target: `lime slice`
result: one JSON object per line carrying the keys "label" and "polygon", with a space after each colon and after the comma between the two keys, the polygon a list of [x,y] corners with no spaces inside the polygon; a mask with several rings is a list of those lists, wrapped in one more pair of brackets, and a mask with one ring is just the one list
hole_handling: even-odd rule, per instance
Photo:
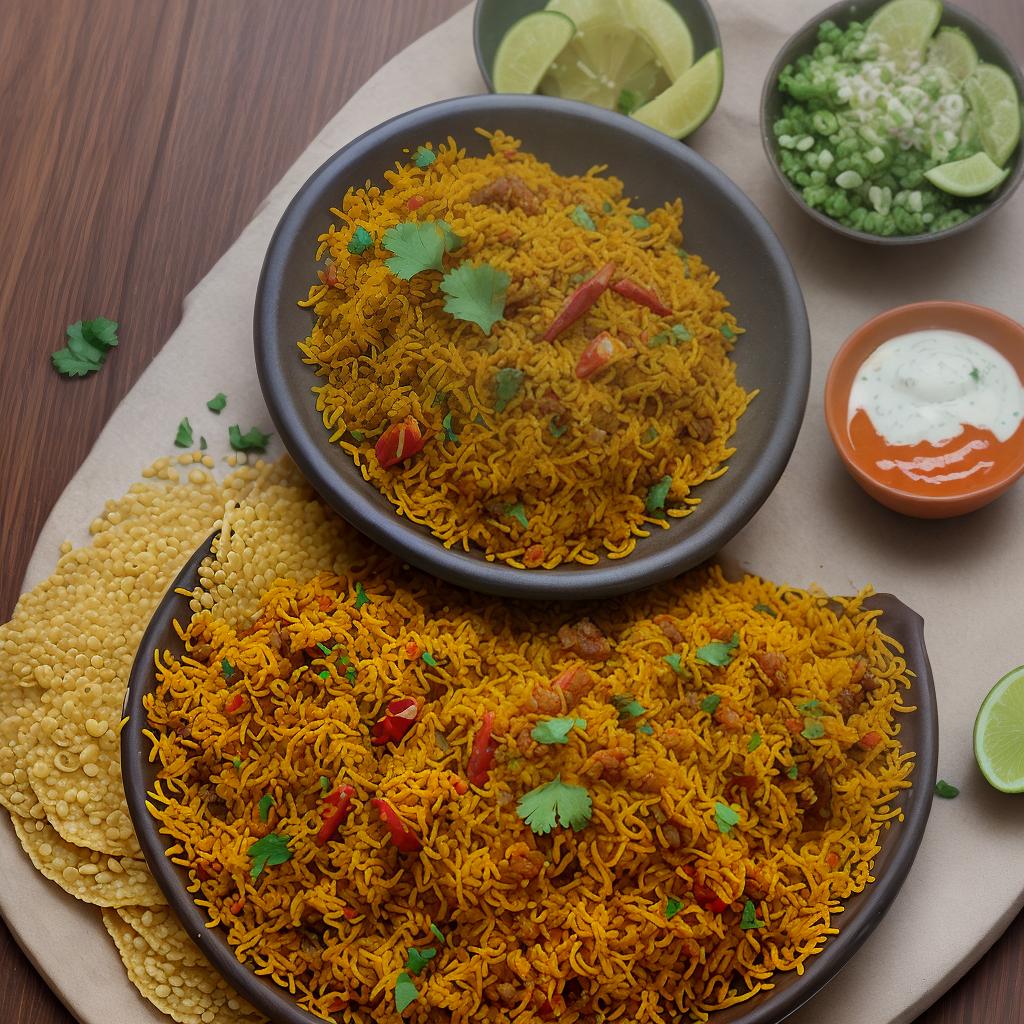
{"label": "lime slice", "polygon": [[997,165],[1004,167],[1020,140],[1021,124],[1020,100],[1014,81],[1006,71],[992,64],[981,63],[964,84],[964,90],[974,112],[981,141],[986,152]]}
{"label": "lime slice", "polygon": [[927,63],[945,69],[957,83],[962,83],[975,71],[979,60],[977,52],[969,37],[960,29],[952,27],[941,27],[929,44],[927,51]]}
{"label": "lime slice", "polygon": [[985,152],[979,152],[968,158],[940,165],[925,172],[926,179],[941,190],[954,196],[967,198],[981,196],[993,190],[1005,180],[1009,173],[1009,169],[1002,169],[993,162]]}
{"label": "lime slice", "polygon": [[493,75],[495,90],[500,93],[534,93],[547,71],[575,34],[576,30],[574,22],[563,14],[551,11],[538,11],[524,17],[512,25],[500,43],[495,58]]}
{"label": "lime slice", "polygon": [[614,22],[623,23],[624,15],[621,0],[548,0],[546,10],[561,13],[570,18],[581,29],[591,22]]}
{"label": "lime slice", "polygon": [[686,23],[674,7],[666,0],[623,0],[624,11],[633,27],[651,47],[662,67],[673,82],[693,65],[694,49],[692,36]]}
{"label": "lime slice", "polygon": [[721,50],[715,49],[704,56],[677,80],[671,87],[635,112],[632,116],[643,123],[675,138],[683,138],[698,128],[712,113],[720,97],[724,78],[724,71]]}
{"label": "lime slice", "polygon": [[1024,792],[1024,665],[1011,671],[999,680],[983,701],[974,726],[974,748],[976,760],[986,780],[997,789],[1010,793]]}
{"label": "lime slice", "polygon": [[881,56],[887,57],[900,65],[906,66],[922,60],[926,46],[938,27],[943,11],[941,0],[891,0],[876,11],[868,22],[864,45],[877,48]]}

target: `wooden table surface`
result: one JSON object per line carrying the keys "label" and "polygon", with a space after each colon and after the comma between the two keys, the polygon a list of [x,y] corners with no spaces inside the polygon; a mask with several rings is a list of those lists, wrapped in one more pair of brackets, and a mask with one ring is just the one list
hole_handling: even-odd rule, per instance
{"label": "wooden table surface", "polygon": [[[8,268],[0,283],[0,550],[0,622],[9,615],[35,541],[49,510],[91,447],[106,419],[178,323],[182,300],[245,226],[257,205],[330,116],[386,59],[460,8],[464,0],[46,0],[4,0],[0,10],[0,177],[6,210],[0,221],[0,248]],[[1023,1019],[1024,914],[974,969],[915,1024],[1012,1024]],[[0,1022],[7,1024],[70,1024],[71,1020],[0,923]],[[122,344],[100,375],[72,383],[56,376],[48,361],[69,322],[99,315],[120,321]],[[998,29],[1019,59],[1024,59],[1024,9],[1018,0],[958,0]],[[870,993],[865,993],[865,1022],[875,1018]]]}

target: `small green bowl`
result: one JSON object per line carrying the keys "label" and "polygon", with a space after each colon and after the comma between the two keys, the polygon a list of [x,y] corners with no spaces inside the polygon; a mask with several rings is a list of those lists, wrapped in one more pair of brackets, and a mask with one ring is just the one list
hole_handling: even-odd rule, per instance
{"label": "small green bowl", "polygon": [[[474,21],[474,45],[477,62],[482,76],[490,92],[496,92],[492,76],[494,60],[500,43],[511,26],[526,15],[542,10],[546,7],[546,0],[477,0]],[[686,23],[693,38],[695,60],[714,49],[722,47],[718,26],[707,0],[668,0]]]}

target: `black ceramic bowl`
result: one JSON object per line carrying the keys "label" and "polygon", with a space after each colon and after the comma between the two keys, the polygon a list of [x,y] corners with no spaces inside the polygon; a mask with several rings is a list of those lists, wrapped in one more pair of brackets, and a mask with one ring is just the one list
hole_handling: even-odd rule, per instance
{"label": "black ceramic bowl", "polygon": [[[907,699],[917,710],[901,716],[901,738],[905,746],[918,754],[911,787],[896,800],[906,819],[883,833],[874,869],[876,880],[867,890],[846,901],[844,912],[837,919],[839,934],[827,941],[822,952],[808,961],[802,976],[790,971],[773,978],[775,987],[741,1004],[711,1015],[709,1024],[776,1024],[817,993],[847,962],[890,908],[907,875],[919,846],[929,814],[936,777],[938,746],[938,726],[935,695],[920,616],[891,595],[876,595],[868,604],[883,610],[885,631],[903,645],[907,663],[915,678]],[[123,714],[127,720],[121,734],[121,760],[123,781],[131,818],[149,867],[172,909],[198,947],[231,986],[277,1024],[322,1024],[319,1019],[299,1008],[284,990],[237,961],[221,930],[206,928],[206,918],[187,891],[187,875],[165,855],[169,843],[145,805],[157,773],[149,759],[150,743],[144,736],[145,716],[142,700],[155,686],[153,652],[157,649],[179,655],[184,651],[173,625],[175,619],[184,624],[190,617],[188,599],[175,592],[178,587],[190,590],[195,586],[199,564],[209,552],[213,537],[184,566],[154,615],[143,638],[130,676]]]}
{"label": "black ceramic bowl", "polygon": [[[785,99],[778,87],[779,76],[784,68],[801,56],[812,51],[817,41],[818,27],[828,19],[842,27],[868,18],[888,0],[842,0],[817,15],[790,38],[780,51],[770,69],[763,85],[760,112],[760,124],[763,147],[773,170],[786,191],[803,210],[821,224],[842,235],[862,241],[889,246],[911,245],[934,241],[963,233],[984,220],[1008,200],[1024,179],[1024,155],[1020,144],[1011,158],[1011,172],[981,212],[956,226],[930,234],[881,236],[847,227],[806,203],[799,190],[782,171],[778,162],[779,149],[772,127],[781,114]],[[998,65],[1009,73],[1015,82],[1019,96],[1024,97],[1024,77],[1012,55],[996,34],[968,12],[945,0],[941,26],[959,27],[971,39],[982,61]]]}
{"label": "black ceramic bowl", "polygon": [[[333,156],[309,179],[287,209],[271,241],[257,291],[254,328],[256,361],[263,394],[282,440],[296,463],[327,503],[362,532],[412,564],[458,585],[503,596],[542,599],[596,598],[622,593],[674,576],[708,558],[746,524],[774,488],[792,452],[806,404],[810,365],[809,330],[800,286],[780,242],[756,207],[722,172],[688,148],[637,122],[589,105],[535,96],[483,95],[440,102],[406,113],[366,133]],[[739,383],[760,392],[740,421],[727,474],[701,487],[698,511],[641,541],[629,557],[588,567],[565,565],[552,570],[522,570],[486,560],[482,553],[446,549],[427,530],[398,515],[386,498],[364,480],[349,456],[329,441],[310,391],[317,378],[301,360],[296,343],[310,332],[311,314],[297,305],[315,279],[315,240],[331,220],[329,210],[351,186],[378,180],[406,148],[454,136],[460,145],[482,155],[488,143],[473,132],[476,127],[505,130],[523,139],[525,147],[565,174],[580,173],[605,162],[643,206],[655,206],[681,195],[685,201],[685,244],[721,275],[723,289],[746,332],[734,351]]]}
{"label": "black ceramic bowl", "polygon": [[[489,90],[494,92],[493,65],[499,44],[511,26],[523,17],[546,7],[547,0],[478,0],[474,15],[474,45],[477,62],[483,78]],[[707,0],[669,0],[685,22],[693,39],[695,61],[710,51],[721,47],[721,40],[716,20]]]}

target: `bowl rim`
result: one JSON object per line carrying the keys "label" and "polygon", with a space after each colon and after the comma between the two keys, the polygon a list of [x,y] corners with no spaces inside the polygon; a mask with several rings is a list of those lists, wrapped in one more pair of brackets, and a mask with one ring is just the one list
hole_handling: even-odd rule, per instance
{"label": "bowl rim", "polygon": [[[122,713],[126,721],[120,735],[121,772],[130,816],[148,866],[177,919],[211,964],[236,991],[277,1024],[323,1024],[322,1020],[297,1005],[286,991],[238,960],[220,931],[207,927],[209,917],[198,907],[183,883],[184,873],[165,853],[170,843],[147,808],[148,776],[156,771],[150,761],[150,744],[144,733],[147,721],[142,698],[156,686],[154,652],[180,643],[172,623],[190,617],[189,598],[178,589],[191,590],[197,581],[199,565],[211,552],[220,531],[215,531],[191,556],[174,579],[149,622],[132,665]],[[939,730],[936,695],[921,615],[891,594],[880,593],[865,599],[866,607],[881,609],[888,618],[885,632],[902,644],[911,679],[910,695],[919,724],[912,783],[900,805],[904,818],[896,831],[885,831],[879,856],[892,844],[892,852],[883,873],[855,898],[863,901],[856,917],[827,940],[821,951],[809,960],[802,975],[785,974],[795,978],[786,989],[766,992],[762,1003],[744,1009],[741,1003],[729,1010],[728,1024],[776,1024],[817,994],[842,970],[888,911],[904,883],[919,850],[931,810],[938,766]],[[719,1024],[713,1014],[709,1024]]]}
{"label": "bowl rim", "polygon": [[1019,336],[1024,347],[1024,325],[1003,313],[979,304],[953,300],[927,300],[898,306],[881,312],[856,328],[842,344],[829,367],[824,390],[824,408],[826,423],[834,445],[844,464],[858,482],[871,492],[880,493],[905,505],[952,510],[970,499],[973,507],[980,507],[997,497],[1024,474],[1024,449],[1012,471],[1001,474],[997,480],[955,495],[926,495],[896,487],[879,479],[866,471],[856,457],[846,429],[846,411],[849,395],[841,390],[839,375],[856,357],[861,363],[887,339],[880,341],[861,357],[859,352],[864,336],[873,329],[884,325],[896,317],[912,312],[933,313],[938,319],[943,314],[954,310],[965,312],[981,321],[999,321]]}
{"label": "bowl rim", "polygon": [[[482,94],[435,102],[398,115],[367,131],[330,156],[302,185],[282,215],[269,244],[256,291],[253,328],[256,366],[264,399],[285,447],[306,478],[330,506],[365,535],[414,566],[457,585],[502,597],[551,600],[586,600],[623,594],[672,577],[710,557],[750,521],[777,485],[793,451],[803,420],[810,385],[811,337],[805,302],[795,270],[778,236],[756,205],[723,171],[696,152],[649,127],[592,105],[530,94]],[[712,183],[742,216],[776,268],[789,323],[773,333],[783,338],[792,369],[779,388],[779,412],[760,444],[760,458],[731,487],[722,508],[659,550],[645,552],[641,542],[631,556],[613,561],[603,556],[596,566],[560,566],[551,570],[523,570],[456,549],[447,549],[429,530],[394,512],[383,518],[365,480],[353,487],[334,467],[326,434],[314,437],[305,431],[298,409],[274,366],[293,339],[279,339],[275,323],[280,305],[289,300],[282,285],[293,241],[307,215],[324,207],[323,191],[345,165],[375,151],[379,132],[416,128],[425,117],[470,113],[484,117],[495,111],[550,111],[589,123],[590,129],[633,136],[678,164],[687,165]]]}
{"label": "bowl rim", "polygon": [[[883,236],[848,227],[807,204],[799,190],[782,171],[776,156],[775,138],[767,117],[769,100],[778,89],[778,79],[783,68],[803,53],[790,53],[798,38],[828,20],[849,22],[850,0],[839,0],[807,21],[787,38],[772,62],[762,85],[759,112],[762,148],[776,178],[800,208],[817,222],[848,238],[867,243],[891,246],[905,246],[935,242],[963,233],[987,218],[1010,199],[1024,180],[1024,141],[1020,142],[1011,158],[1015,161],[1012,171],[998,196],[985,206],[983,210],[964,221],[938,232],[909,235]],[[1024,74],[1013,55],[999,37],[983,22],[970,12],[948,0],[942,0],[943,12],[951,11],[969,27],[970,33],[982,38],[1000,55],[998,65],[1010,75],[1016,85],[1019,98],[1024,108]],[[868,0],[879,8],[888,0]]]}
{"label": "bowl rim", "polygon": [[[497,94],[493,81],[492,72],[483,57],[481,41],[484,5],[490,0],[475,0],[473,19],[473,46],[476,63],[489,93]],[[722,41],[718,22],[708,0],[691,0],[702,9],[710,29],[714,45],[707,52],[716,48],[722,50]],[[719,98],[705,120],[709,120],[721,99],[721,90]],[[694,62],[705,54],[695,55]],[[543,6],[537,10],[544,10]]]}

